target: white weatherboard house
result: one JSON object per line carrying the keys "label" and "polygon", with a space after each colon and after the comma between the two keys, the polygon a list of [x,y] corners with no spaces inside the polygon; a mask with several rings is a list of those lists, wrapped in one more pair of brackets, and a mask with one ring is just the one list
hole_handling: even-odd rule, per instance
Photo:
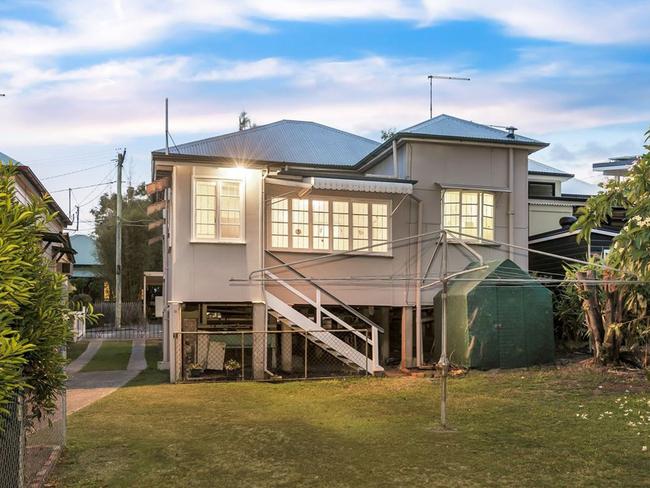
{"label": "white weatherboard house", "polygon": [[[50,198],[48,205],[51,211],[56,213],[56,218],[47,224],[48,230],[42,235],[43,245],[43,253],[48,259],[51,268],[67,276],[71,274],[73,265],[75,261],[74,256],[75,252],[71,245],[69,235],[64,229],[72,223],[68,217],[54,200]],[[48,191],[29,166],[20,163],[0,151],[0,165],[14,165],[16,169],[14,181],[14,188],[16,199],[23,204],[28,204],[37,198],[42,198],[48,195]]]}
{"label": "white weatherboard house", "polygon": [[[308,340],[338,361],[375,374],[394,359],[406,368],[432,363],[431,308],[437,287],[422,288],[418,278],[437,275],[440,255],[432,256],[438,236],[432,233],[442,228],[466,234],[449,244],[449,270],[460,270],[475,258],[469,248],[488,260],[509,258],[526,271],[529,228],[528,189],[529,156],[548,144],[514,133],[445,115],[441,115],[398,132],[382,143],[313,122],[285,120],[249,129],[152,152],[153,179],[166,181],[158,195],[164,208],[165,362],[169,364],[171,381],[181,379],[179,370],[189,356],[211,344],[178,340],[185,333],[225,330],[252,330],[252,357],[251,376],[260,380],[271,374],[267,352],[272,348],[272,360],[291,370],[296,343],[283,344],[277,351],[265,332],[297,330]],[[350,351],[329,329],[348,327],[350,320],[368,331],[355,336],[362,346]],[[513,244],[523,249],[495,245],[492,241]],[[356,354],[365,347],[369,354]]]}

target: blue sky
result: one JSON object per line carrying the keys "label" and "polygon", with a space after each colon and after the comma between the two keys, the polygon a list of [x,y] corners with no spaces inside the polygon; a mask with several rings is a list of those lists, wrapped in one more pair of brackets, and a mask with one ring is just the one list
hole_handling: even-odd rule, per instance
{"label": "blue sky", "polygon": [[[428,117],[428,73],[469,76],[472,82],[438,82],[435,88],[434,110],[488,124],[517,126],[521,133],[552,143],[533,157],[595,182],[590,165],[611,156],[639,153],[650,121],[650,38],[650,2],[558,1],[335,0],[240,0],[236,1],[168,0],[93,1],[89,0],[6,0],[0,4],[0,91],[7,94],[0,102],[0,150],[30,165],[51,191],[115,180],[110,164],[117,148],[127,147],[127,175],[134,183],[149,179],[149,151],[164,146],[163,111],[165,97],[170,97],[170,130],[177,143],[235,130],[238,112],[245,108],[258,125],[284,118],[313,120],[375,139],[384,128],[410,126]],[[108,186],[75,190],[72,204],[82,204],[82,230],[91,230],[89,209]],[[64,209],[68,208],[67,191],[53,194]],[[66,176],[56,175],[101,166]]]}

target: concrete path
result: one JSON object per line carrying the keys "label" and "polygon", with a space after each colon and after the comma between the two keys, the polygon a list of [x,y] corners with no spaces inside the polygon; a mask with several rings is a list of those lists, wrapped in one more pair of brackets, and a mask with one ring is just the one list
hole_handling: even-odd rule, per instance
{"label": "concrete path", "polygon": [[79,372],[94,356],[102,344],[102,340],[91,340],[88,345],[85,351],[73,361],[65,367],[65,370],[68,375],[71,375]]}
{"label": "concrete path", "polygon": [[[147,367],[144,353],[145,349],[145,339],[135,339],[133,343],[130,359],[126,370],[112,371],[78,372],[92,357],[96,351],[92,352],[83,364],[74,372],[69,369],[76,361],[70,364],[68,370],[70,376],[67,386],[67,414],[71,414],[110,394],[130,381]],[[102,341],[91,341],[89,348],[92,343]]]}

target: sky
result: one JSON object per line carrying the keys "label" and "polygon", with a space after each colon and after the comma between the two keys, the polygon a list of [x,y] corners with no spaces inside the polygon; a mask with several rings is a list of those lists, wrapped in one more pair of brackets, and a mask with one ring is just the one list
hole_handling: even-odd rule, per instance
{"label": "sky", "polygon": [[258,125],[282,119],[311,120],[378,140],[382,129],[407,127],[429,118],[428,74],[469,77],[471,81],[436,81],[434,88],[434,114],[444,113],[486,124],[518,127],[518,133],[551,143],[532,157],[589,181],[599,181],[590,164],[615,156],[638,154],[643,151],[643,134],[650,126],[650,1],[551,0],[540,1],[424,0],[4,0],[0,2],[0,93],[7,95],[0,98],[0,150],[31,167],[66,212],[69,207],[67,188],[100,185],[73,190],[71,205],[81,205],[80,232],[92,231],[91,210],[102,193],[114,189],[116,151],[126,148],[125,180],[134,184],[150,180],[150,151],[164,147],[164,98],[170,99],[170,133],[177,144],[236,130],[239,111],[246,110]]}

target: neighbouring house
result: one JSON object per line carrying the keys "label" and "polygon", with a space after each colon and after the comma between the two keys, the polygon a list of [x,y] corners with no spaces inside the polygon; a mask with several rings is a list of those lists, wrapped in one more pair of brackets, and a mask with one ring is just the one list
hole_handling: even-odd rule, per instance
{"label": "neighbouring house", "polygon": [[103,301],[104,295],[104,289],[109,285],[102,276],[101,269],[102,267],[97,256],[95,239],[91,236],[82,234],[75,234],[70,237],[72,246],[77,253],[75,256],[75,264],[70,279],[71,283],[76,287],[76,293],[89,295],[94,302],[98,302]]}
{"label": "neighbouring house", "polygon": [[[435,251],[440,228],[459,233],[449,244],[448,269],[462,270],[479,255],[488,261],[509,259],[518,268],[528,270],[529,202],[529,156],[548,144],[517,134],[514,128],[502,130],[443,114],[398,132],[382,143],[313,122],[285,120],[152,152],[153,191],[158,198],[151,211],[163,209],[164,297],[164,363],[169,365],[171,381],[178,381],[205,354],[209,363],[223,365],[225,341],[215,344],[200,334],[215,331],[241,331],[242,358],[251,368],[252,378],[263,379],[278,369],[290,371],[301,348],[320,348],[325,355],[372,374],[382,373],[383,367],[397,359],[404,369],[435,364],[432,305],[438,286],[422,287],[425,278],[439,273],[441,255]],[[356,335],[354,349],[327,331],[348,326],[351,320],[369,332]],[[305,341],[291,341],[291,330],[297,331]],[[250,347],[251,356],[244,357],[244,347]],[[496,241],[520,247],[497,245]],[[364,347],[370,353],[358,355]]]}
{"label": "neighbouring house", "polygon": [[[531,252],[529,256],[529,271],[542,275],[561,277],[565,275],[564,267],[567,261],[547,254],[552,254],[569,258],[584,260],[595,254],[602,256],[609,250],[613,238],[617,235],[624,222],[624,213],[622,209],[616,209],[606,225],[593,229],[589,240],[577,241],[578,231],[570,228],[575,221],[578,209],[583,206],[587,199],[601,191],[599,186],[577,179],[571,174],[545,164],[529,159],[529,248],[541,253]],[[616,158],[617,171],[621,171],[621,158]],[[629,162],[633,158],[623,158]]]}
{"label": "neighbouring house", "polygon": [[613,157],[604,162],[594,163],[592,166],[593,171],[602,173],[605,177],[612,177],[619,181],[621,177],[626,177],[629,170],[636,162],[640,156],[621,156],[619,157]]}
{"label": "neighbouring house", "polygon": [[583,205],[589,197],[598,193],[601,187],[576,178],[574,175],[548,165],[529,159],[528,163],[529,227],[529,235],[533,236],[547,232],[554,231],[560,227],[560,218],[574,216],[579,208]]}
{"label": "neighbouring house", "polygon": [[[75,260],[75,251],[71,244],[69,235],[65,230],[67,226],[71,225],[71,221],[59,206],[54,199],[50,199],[48,205],[57,215],[55,219],[47,224],[49,229],[42,235],[44,255],[51,261],[51,268],[69,277],[72,271]],[[48,191],[33,172],[29,166],[20,163],[6,154],[0,152],[0,165],[16,164],[17,173],[15,177],[15,187],[16,197],[20,202],[27,204],[35,198],[40,198],[48,195]]]}

